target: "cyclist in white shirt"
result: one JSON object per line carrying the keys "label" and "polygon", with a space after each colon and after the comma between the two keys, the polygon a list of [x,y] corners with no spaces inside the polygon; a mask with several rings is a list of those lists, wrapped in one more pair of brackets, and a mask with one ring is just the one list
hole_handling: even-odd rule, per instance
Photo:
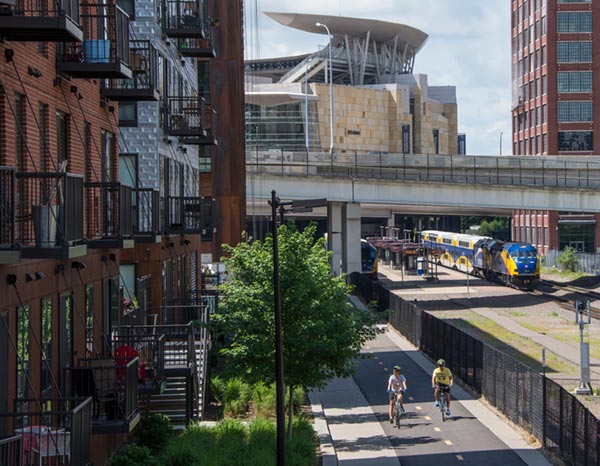
{"label": "cyclist in white shirt", "polygon": [[405,377],[402,373],[402,368],[399,366],[394,366],[393,370],[393,374],[389,376],[387,390],[389,394],[389,417],[390,423],[393,423],[393,415],[394,405],[396,401],[400,403],[400,408],[403,414],[405,411],[403,404],[403,392],[407,390],[407,382]]}

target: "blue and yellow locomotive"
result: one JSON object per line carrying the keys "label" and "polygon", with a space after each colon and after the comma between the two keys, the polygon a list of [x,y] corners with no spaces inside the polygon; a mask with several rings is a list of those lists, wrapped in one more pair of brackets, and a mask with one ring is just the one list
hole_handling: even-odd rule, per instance
{"label": "blue and yellow locomotive", "polygon": [[491,280],[499,280],[510,286],[529,289],[540,276],[540,260],[536,248],[528,243],[505,242],[488,237],[430,230],[422,232],[421,236],[423,245],[431,249],[435,249],[442,252],[439,259],[440,264],[468,273],[472,273]]}

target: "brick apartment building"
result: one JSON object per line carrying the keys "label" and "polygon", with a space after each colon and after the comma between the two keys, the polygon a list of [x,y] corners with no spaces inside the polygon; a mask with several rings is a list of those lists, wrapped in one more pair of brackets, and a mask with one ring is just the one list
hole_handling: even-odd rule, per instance
{"label": "brick apartment building", "polygon": [[[593,79],[600,71],[600,58],[593,52],[600,44],[600,4],[587,0],[511,0],[512,30],[512,85],[513,153],[520,155],[590,155],[599,153],[600,138],[596,137],[600,130],[600,94],[594,91]],[[564,212],[520,210],[513,214],[513,239],[535,244],[540,252],[572,246],[583,252],[596,252],[600,244],[600,216],[591,214]]]}
{"label": "brick apartment building", "polygon": [[[36,464],[48,461],[58,465],[102,464],[137,426],[141,416],[156,409],[167,412],[177,424],[201,417],[208,336],[205,330],[194,330],[189,321],[207,318],[207,304],[215,301],[201,294],[198,273],[203,252],[207,261],[218,257],[222,241],[234,244],[241,238],[245,202],[242,107],[242,1],[214,2],[206,0],[125,0],[90,3],[77,0],[0,0],[0,181],[0,374],[9,374],[0,381],[0,457],[9,464]],[[217,102],[230,105],[219,114]],[[216,126],[222,115],[230,125]],[[218,81],[211,79],[216,70],[221,73]],[[164,395],[171,390],[182,399]]]}

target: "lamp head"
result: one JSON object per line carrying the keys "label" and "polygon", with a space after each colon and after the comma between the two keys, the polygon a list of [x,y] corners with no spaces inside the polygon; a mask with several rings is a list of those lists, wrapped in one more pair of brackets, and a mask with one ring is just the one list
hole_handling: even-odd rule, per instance
{"label": "lamp head", "polygon": [[318,27],[322,27],[324,25],[322,24],[319,22],[318,21],[315,25]]}

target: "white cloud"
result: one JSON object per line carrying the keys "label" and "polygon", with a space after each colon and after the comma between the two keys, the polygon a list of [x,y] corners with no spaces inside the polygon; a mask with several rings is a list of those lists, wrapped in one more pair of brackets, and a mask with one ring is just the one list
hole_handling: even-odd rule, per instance
{"label": "white cloud", "polygon": [[429,39],[415,59],[415,72],[428,74],[430,85],[456,85],[459,110],[459,131],[467,133],[467,149],[469,154],[498,154],[500,133],[503,132],[503,154],[511,152],[511,126],[510,103],[511,96],[510,3],[505,0],[383,0],[376,2],[363,0],[249,0],[245,2],[246,58],[261,58],[309,53],[328,43],[325,36],[307,33],[282,26],[261,13],[265,11],[293,12],[367,18],[406,24],[421,29],[429,35]]}

